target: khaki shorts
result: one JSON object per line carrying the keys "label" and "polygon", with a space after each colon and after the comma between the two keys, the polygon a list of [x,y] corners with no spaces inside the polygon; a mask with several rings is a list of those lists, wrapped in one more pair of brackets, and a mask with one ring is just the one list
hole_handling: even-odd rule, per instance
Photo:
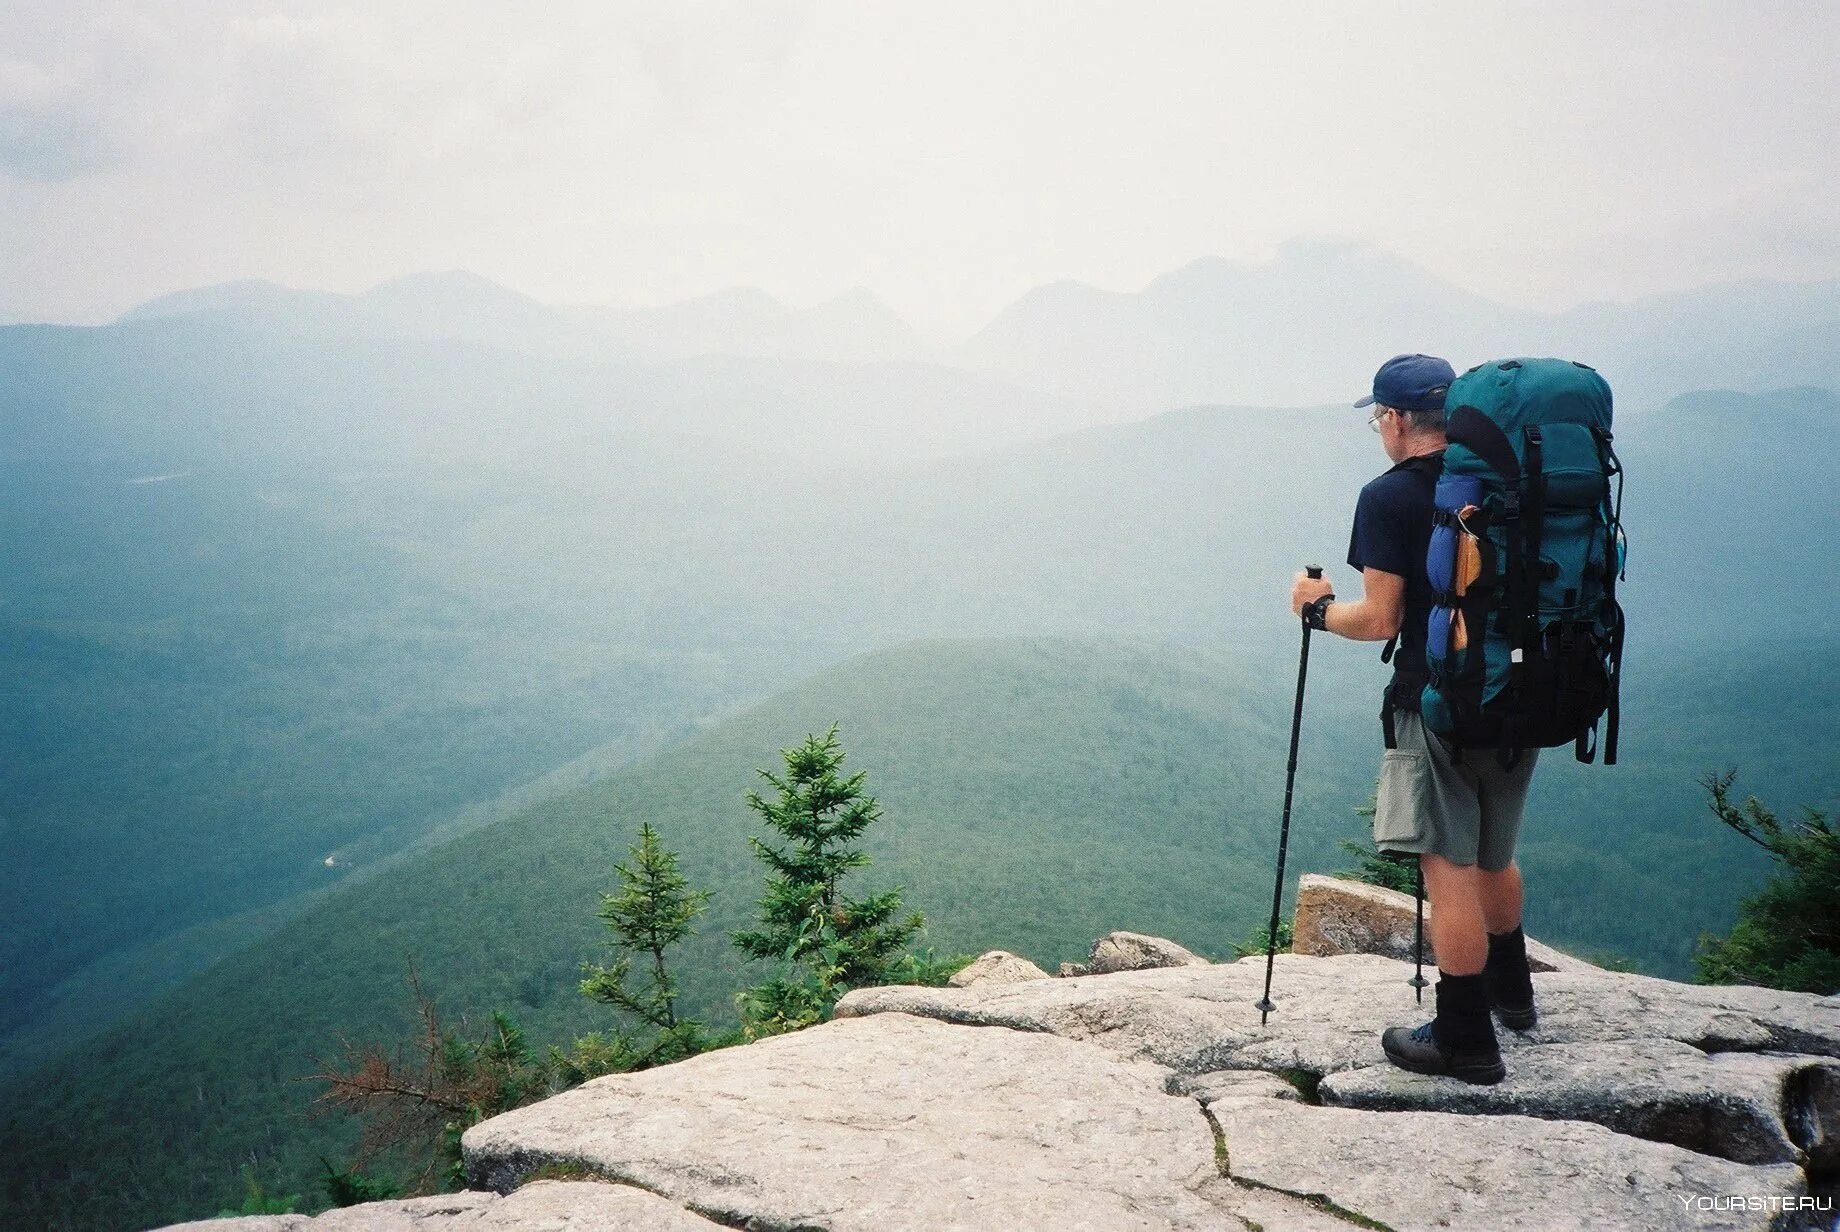
{"label": "khaki shorts", "polygon": [[1374,822],[1374,840],[1376,849],[1441,855],[1457,865],[1479,865],[1487,871],[1501,871],[1512,861],[1530,782],[1539,749],[1525,749],[1512,769],[1503,769],[1494,750],[1452,751],[1426,729],[1418,712],[1394,709],[1395,748],[1384,752]]}

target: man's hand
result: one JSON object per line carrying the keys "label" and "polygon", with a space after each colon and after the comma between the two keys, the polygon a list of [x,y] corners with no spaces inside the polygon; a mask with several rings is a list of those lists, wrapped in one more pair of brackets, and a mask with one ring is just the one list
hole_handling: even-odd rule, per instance
{"label": "man's hand", "polygon": [[1303,606],[1319,598],[1333,593],[1333,586],[1326,576],[1321,578],[1310,578],[1305,572],[1299,572],[1295,578],[1291,595],[1291,606],[1293,615],[1301,617]]}

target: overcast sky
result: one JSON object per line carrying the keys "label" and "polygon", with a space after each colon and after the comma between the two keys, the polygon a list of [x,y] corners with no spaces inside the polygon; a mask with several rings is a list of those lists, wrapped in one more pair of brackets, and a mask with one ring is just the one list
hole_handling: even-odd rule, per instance
{"label": "overcast sky", "polygon": [[1296,235],[1368,241],[1505,302],[1552,307],[1749,276],[1801,279],[1840,276],[1840,4],[1821,3],[1091,4],[1044,2],[629,4],[373,0],[352,8],[317,2],[10,0],[0,8],[0,319],[96,320],[165,290],[247,277],[349,291],[407,271],[465,267],[551,302],[651,303],[749,284],[801,305],[865,285],[930,332],[967,332],[1031,285],[1066,277],[1129,290],[1204,253],[1257,260]]}

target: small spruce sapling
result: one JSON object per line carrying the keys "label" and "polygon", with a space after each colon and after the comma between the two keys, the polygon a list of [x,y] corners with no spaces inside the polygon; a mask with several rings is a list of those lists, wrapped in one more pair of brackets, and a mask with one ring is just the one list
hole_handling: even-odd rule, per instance
{"label": "small spruce sapling", "polygon": [[[599,915],[613,935],[608,943],[618,954],[610,965],[585,964],[580,989],[587,998],[619,1008],[651,1031],[649,1040],[621,1032],[609,1040],[597,1034],[578,1042],[577,1063],[583,1074],[645,1068],[680,1060],[709,1046],[703,1023],[677,1014],[678,986],[666,963],[666,950],[691,935],[695,918],[705,911],[710,893],[693,889],[679,871],[678,855],[665,847],[649,823],[644,823],[628,862],[614,865],[621,885],[619,893],[604,895]],[[645,964],[642,977],[635,978],[633,969],[635,957]]]}
{"label": "small spruce sapling", "polygon": [[751,958],[778,962],[781,970],[765,983],[737,995],[744,1032],[749,1039],[822,1021],[845,990],[883,982],[902,967],[902,949],[925,924],[921,913],[901,916],[901,888],[859,899],[844,894],[840,885],[847,872],[870,864],[870,856],[855,845],[881,814],[877,801],[864,790],[866,773],[842,774],[843,752],[834,723],[824,736],[808,735],[800,745],[782,751],[785,773],[758,772],[774,790],[771,798],[750,790],[746,802],[787,844],[778,847],[750,835],[751,847],[770,870],[758,912],[760,927],[731,933],[732,942]]}

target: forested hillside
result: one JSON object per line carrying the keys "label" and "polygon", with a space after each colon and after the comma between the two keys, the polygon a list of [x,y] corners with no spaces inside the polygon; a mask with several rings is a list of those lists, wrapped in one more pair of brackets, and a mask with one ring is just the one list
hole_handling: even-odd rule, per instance
{"label": "forested hillside", "polygon": [[[1006,947],[1052,967],[1110,928],[1147,930],[1224,957],[1266,912],[1288,715],[1289,676],[1234,652],[1075,641],[928,642],[855,660],[601,782],[552,797],[333,897],[9,1091],[4,1139],[9,1205],[61,1227],[130,1226],[210,1212],[239,1193],[238,1165],[253,1155],[284,1192],[315,1192],[319,1153],[337,1159],[353,1140],[351,1125],[298,1119],[314,1093],[312,1056],[336,1061],[338,1038],[396,1040],[410,1028],[409,962],[449,1015],[508,1009],[538,1041],[560,1042],[611,1020],[574,989],[605,932],[593,915],[640,823],[649,820],[714,900],[680,963],[686,1010],[732,1022],[730,996],[760,973],[744,971],[723,932],[748,923],[763,877],[744,840],[758,828],[741,797],[781,748],[835,720],[886,815],[871,831],[865,889],[900,884],[930,922],[924,943],[944,952]],[[1789,798],[1811,798],[1826,773],[1805,751],[1840,740],[1840,709],[1821,693],[1791,694],[1771,725],[1750,721],[1767,699],[1746,688],[1744,674],[1644,679],[1631,691],[1625,764],[1613,770],[1577,766],[1557,752],[1541,772],[1524,838],[1529,928],[1557,944],[1680,975],[1694,934],[1729,924],[1731,900],[1764,874],[1763,856],[1707,818],[1691,777],[1709,760],[1730,760]],[[1370,796],[1379,756],[1370,705],[1380,668],[1350,646],[1318,654],[1299,778],[1292,869],[1346,868],[1337,841],[1364,833],[1355,809]],[[1828,642],[1757,660],[1756,672],[1840,668],[1840,649]]]}

